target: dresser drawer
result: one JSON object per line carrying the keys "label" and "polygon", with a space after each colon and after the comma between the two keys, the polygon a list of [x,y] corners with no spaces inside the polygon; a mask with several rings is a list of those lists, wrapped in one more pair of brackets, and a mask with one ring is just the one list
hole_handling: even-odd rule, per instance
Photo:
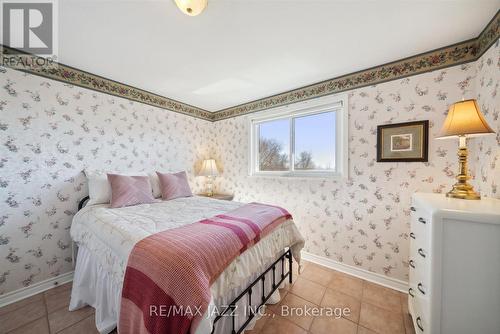
{"label": "dresser drawer", "polygon": [[429,283],[431,276],[430,272],[431,270],[431,254],[427,245],[429,243],[426,241],[422,241],[410,240],[409,265],[409,278],[410,282],[415,282],[419,281],[425,283]]}
{"label": "dresser drawer", "polygon": [[411,242],[410,245],[410,250],[409,257],[410,263],[410,268],[418,271],[427,273],[430,271],[431,255],[427,247],[421,243]]}
{"label": "dresser drawer", "polygon": [[[414,270],[410,265],[409,278],[409,285],[408,294],[410,299],[419,305],[419,309],[422,315],[426,317],[426,319],[430,319],[430,308],[432,295],[432,291],[430,282],[430,272],[427,270],[421,270],[417,267]],[[418,262],[416,266],[420,265],[418,264]]]}
{"label": "dresser drawer", "polygon": [[[421,304],[419,298],[413,298],[409,295],[408,301],[408,305],[409,311],[411,315],[416,334],[429,333],[428,315],[424,312],[424,308]],[[410,289],[414,288],[414,286],[410,285]]]}
{"label": "dresser drawer", "polygon": [[419,283],[423,286],[419,289],[419,294],[423,295],[430,294],[430,272],[429,268],[424,266],[421,262],[410,259],[409,282],[418,285]]}
{"label": "dresser drawer", "polygon": [[431,255],[430,248],[430,219],[426,216],[428,215],[417,208],[418,207],[412,206],[411,219],[410,242],[410,249],[409,258],[413,263],[414,269],[418,271],[428,273],[430,269],[430,259]]}
{"label": "dresser drawer", "polygon": [[431,221],[427,214],[417,207],[413,206],[412,205],[411,209],[410,238],[417,243],[422,246],[426,247],[429,243],[430,233],[429,233]]}
{"label": "dresser drawer", "polygon": [[410,284],[409,294],[409,298],[413,300],[415,304],[418,304],[419,314],[428,321],[431,317],[430,310],[431,297],[429,287],[429,285],[424,282],[417,281],[417,282]]}

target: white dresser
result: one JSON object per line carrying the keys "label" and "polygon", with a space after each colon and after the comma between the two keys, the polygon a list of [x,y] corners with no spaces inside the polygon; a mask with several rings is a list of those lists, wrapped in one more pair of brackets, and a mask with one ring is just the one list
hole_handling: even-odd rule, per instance
{"label": "white dresser", "polygon": [[409,287],[409,308],[417,334],[500,334],[500,200],[486,198],[478,201],[447,198],[440,194],[416,193],[412,197],[411,218]]}

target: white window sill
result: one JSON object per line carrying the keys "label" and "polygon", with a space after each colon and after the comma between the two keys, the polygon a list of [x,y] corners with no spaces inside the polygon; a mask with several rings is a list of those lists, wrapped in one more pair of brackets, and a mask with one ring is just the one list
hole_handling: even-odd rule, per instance
{"label": "white window sill", "polygon": [[249,177],[254,178],[260,178],[283,179],[291,179],[295,180],[300,179],[326,179],[335,181],[339,181],[345,178],[343,175],[337,173],[329,172],[316,172],[292,173],[284,172],[286,173],[274,172],[254,172],[249,175]]}

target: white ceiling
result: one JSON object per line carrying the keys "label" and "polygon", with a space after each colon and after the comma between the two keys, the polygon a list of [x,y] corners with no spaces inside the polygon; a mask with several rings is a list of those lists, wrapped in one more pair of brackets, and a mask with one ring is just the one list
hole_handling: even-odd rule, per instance
{"label": "white ceiling", "polygon": [[175,7],[174,0],[140,1],[109,0],[105,1],[59,1],[59,62],[208,110],[214,111],[233,106],[338,76],[476,37],[500,7],[500,0],[436,0],[380,1],[248,0],[210,0],[207,9],[200,16],[190,17],[183,14]]}

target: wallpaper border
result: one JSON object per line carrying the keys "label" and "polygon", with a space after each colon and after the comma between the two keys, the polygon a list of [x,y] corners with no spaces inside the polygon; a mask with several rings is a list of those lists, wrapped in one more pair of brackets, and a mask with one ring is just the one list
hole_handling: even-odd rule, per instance
{"label": "wallpaper border", "polygon": [[217,111],[214,121],[235,117],[283,105],[306,100],[326,95],[338,93],[354,89],[386,82],[470,62],[478,60],[500,36],[500,9],[482,31],[478,37],[451,45],[377,66],[310,85],[232,107]]}
{"label": "wallpaper border", "polygon": [[[472,39],[370,68],[323,81],[292,90],[221,110],[212,112],[147,91],[69,66],[59,63],[52,67],[11,68],[50,79],[120,97],[213,122],[248,114],[270,108],[363,87],[382,83],[453,66],[475,61],[490,48],[500,36],[500,9],[477,37]],[[5,55],[20,54],[17,50],[0,44],[2,59]]]}
{"label": "wallpaper border", "polygon": [[[214,114],[206,110],[181,102],[135,87],[116,81],[82,70],[60,63],[54,62],[54,66],[49,66],[27,67],[21,68],[8,66],[4,66],[27,73],[58,81],[68,84],[90,89],[99,92],[124,98],[179,113],[210,121],[214,120]],[[18,55],[33,56],[13,48],[0,44],[0,53],[2,58],[6,55]]]}

